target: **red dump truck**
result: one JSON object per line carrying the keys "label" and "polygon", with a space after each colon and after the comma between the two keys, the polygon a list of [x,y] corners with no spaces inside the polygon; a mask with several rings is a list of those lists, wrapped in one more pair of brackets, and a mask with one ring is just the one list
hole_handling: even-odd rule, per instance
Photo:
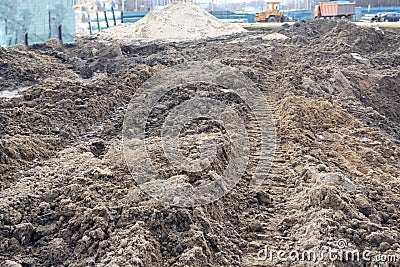
{"label": "red dump truck", "polygon": [[340,18],[344,17],[349,19],[353,18],[352,17],[355,13],[355,3],[351,3],[331,2],[319,2],[319,4],[315,6],[314,13],[314,19],[322,19],[320,18],[329,19]]}

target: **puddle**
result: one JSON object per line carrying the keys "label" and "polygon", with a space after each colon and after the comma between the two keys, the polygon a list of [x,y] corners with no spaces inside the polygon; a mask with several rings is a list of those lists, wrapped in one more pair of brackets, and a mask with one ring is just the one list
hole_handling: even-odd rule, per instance
{"label": "puddle", "polygon": [[30,88],[31,87],[22,87],[24,88],[20,88],[13,90],[6,90],[0,91],[0,98],[5,98],[7,100],[11,100],[9,99],[21,97],[20,93]]}

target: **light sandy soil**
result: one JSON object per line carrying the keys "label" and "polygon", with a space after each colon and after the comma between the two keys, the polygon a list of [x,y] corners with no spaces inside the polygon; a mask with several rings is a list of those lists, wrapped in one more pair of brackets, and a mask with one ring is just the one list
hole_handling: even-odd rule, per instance
{"label": "light sandy soil", "polygon": [[[31,47],[29,52],[0,50],[0,90],[13,90],[24,88],[20,98],[0,99],[0,263],[6,266],[304,266],[304,262],[257,261],[257,252],[267,246],[271,249],[322,250],[337,246],[336,241],[345,239],[350,249],[369,250],[374,254],[400,254],[400,144],[400,52],[399,31],[363,29],[346,22],[321,22],[299,23],[276,31],[290,38],[285,40],[264,40],[271,31],[255,31],[211,39],[186,42],[136,41],[106,41],[95,37],[79,39],[76,45],[59,48],[40,46]],[[271,172],[257,192],[249,193],[247,189],[248,172],[230,193],[212,204],[193,208],[176,208],[158,202],[141,191],[128,170],[122,153],[121,136],[124,114],[130,100],[142,83],[163,69],[183,62],[212,60],[238,69],[257,84],[271,107],[276,123],[278,148]],[[336,266],[362,266],[368,262],[335,262]],[[191,133],[190,141],[207,132],[203,126]],[[328,259],[309,265],[320,266],[331,264]],[[229,150],[221,150],[221,158],[229,159]],[[204,83],[200,89],[207,90],[213,86]]]}

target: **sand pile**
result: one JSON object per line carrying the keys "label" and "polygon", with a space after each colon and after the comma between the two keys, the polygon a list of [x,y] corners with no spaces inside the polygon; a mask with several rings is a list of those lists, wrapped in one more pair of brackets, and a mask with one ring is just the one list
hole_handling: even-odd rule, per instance
{"label": "sand pile", "polygon": [[153,11],[149,13],[142,19],[136,23],[119,25],[104,31],[99,35],[106,38],[123,39],[141,38],[158,39],[183,40],[190,40],[234,34],[247,31],[238,25],[230,24],[219,20],[197,5],[193,3],[186,3],[179,2],[172,3],[157,11]]}
{"label": "sand pile", "polygon": [[291,39],[285,35],[278,33],[274,32],[276,33],[267,34],[267,35],[262,37],[263,40],[284,40]]}

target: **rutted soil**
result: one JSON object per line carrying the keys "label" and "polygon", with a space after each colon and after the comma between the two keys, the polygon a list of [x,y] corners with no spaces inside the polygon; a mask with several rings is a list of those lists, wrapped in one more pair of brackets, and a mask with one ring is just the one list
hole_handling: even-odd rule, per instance
{"label": "rutted soil", "polygon": [[[60,48],[51,48],[44,45],[32,47],[28,52],[0,50],[0,90],[14,90],[24,88],[20,98],[0,99],[0,186],[0,262],[5,266],[110,266],[303,266],[305,262],[258,261],[257,252],[267,246],[271,249],[324,250],[328,246],[335,248],[337,240],[345,239],[350,249],[369,250],[374,254],[400,254],[400,161],[400,39],[398,30],[361,29],[347,22],[321,22],[311,23],[303,22],[277,30],[291,39],[276,41],[262,40],[269,31],[254,31],[233,36],[190,42],[125,41],[120,43],[96,38],[79,39],[76,45]],[[144,81],[162,69],[184,62],[210,60],[237,68],[259,86],[273,110],[278,138],[278,149],[271,172],[257,192],[249,193],[246,187],[247,175],[229,194],[209,205],[193,208],[170,207],[154,200],[141,191],[130,174],[123,157],[121,135],[124,114],[131,97]],[[363,266],[366,262],[335,262],[336,266]],[[326,259],[315,266],[332,263]],[[230,155],[219,155],[225,160]]]}

